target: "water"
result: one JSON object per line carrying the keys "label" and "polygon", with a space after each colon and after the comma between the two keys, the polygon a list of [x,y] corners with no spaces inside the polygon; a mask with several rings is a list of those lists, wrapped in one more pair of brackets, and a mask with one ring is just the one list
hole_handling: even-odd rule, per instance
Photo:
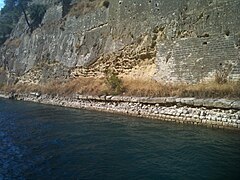
{"label": "water", "polygon": [[12,101],[0,99],[0,180],[3,179],[240,179],[240,132],[207,129],[209,128],[187,125],[182,125],[154,120],[129,117],[83,110],[78,110],[21,102]]}

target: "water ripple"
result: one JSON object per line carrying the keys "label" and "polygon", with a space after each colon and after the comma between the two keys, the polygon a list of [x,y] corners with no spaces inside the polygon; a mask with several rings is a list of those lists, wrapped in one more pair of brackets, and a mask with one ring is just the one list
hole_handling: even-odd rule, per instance
{"label": "water ripple", "polygon": [[240,159],[240,138],[239,133],[229,131],[213,130],[205,128],[188,125],[181,125],[153,120],[129,117],[103,113],[63,108],[29,103],[4,100],[0,100],[0,180],[5,179],[125,179],[123,178],[132,179],[239,179]]}

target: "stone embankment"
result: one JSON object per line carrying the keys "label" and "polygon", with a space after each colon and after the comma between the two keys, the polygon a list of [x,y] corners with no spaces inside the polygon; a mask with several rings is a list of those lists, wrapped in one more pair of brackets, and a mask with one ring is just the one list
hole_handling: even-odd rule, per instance
{"label": "stone embankment", "polygon": [[157,98],[141,97],[110,96],[90,96],[76,95],[72,97],[63,97],[47,95],[42,95],[38,93],[31,93],[29,94],[20,94],[2,95],[1,97],[9,98],[19,100],[29,101],[60,106],[93,110],[116,113],[125,114],[134,116],[150,118],[189,124],[202,125],[209,127],[227,129],[231,129],[240,130],[240,100],[214,99],[206,99],[186,98],[164,97]]}

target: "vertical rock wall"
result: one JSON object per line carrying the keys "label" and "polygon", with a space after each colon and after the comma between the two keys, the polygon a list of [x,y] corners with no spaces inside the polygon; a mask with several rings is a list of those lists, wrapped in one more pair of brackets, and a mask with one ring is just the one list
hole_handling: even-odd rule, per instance
{"label": "vertical rock wall", "polygon": [[[89,2],[75,0],[72,6],[76,11],[71,11],[64,18],[62,12],[62,5],[60,1],[45,1],[49,5],[41,26],[31,33],[26,30],[26,26],[23,18],[21,18],[11,38],[1,47],[0,64],[10,76],[21,76],[30,71],[40,64],[44,62],[51,64],[60,65],[59,67],[65,67],[64,72],[59,72],[59,76],[64,75],[66,77],[65,69],[83,68],[87,68],[112,53],[121,53],[127,47],[135,48],[131,51],[126,51],[125,54],[118,56],[115,61],[122,58],[126,62],[133,64],[142,60],[141,51],[135,49],[143,49],[143,43],[146,51],[155,49],[156,53],[154,60],[156,67],[156,72],[153,78],[159,81],[168,82],[188,82],[193,83],[198,82],[204,79],[209,79],[213,78],[216,71],[227,71],[229,79],[237,80],[240,79],[240,52],[239,48],[240,44],[240,22],[238,18],[240,17],[240,0],[177,0],[109,0],[109,6],[104,6],[102,1]],[[91,7],[87,12],[80,8],[88,7],[77,4],[86,2]],[[41,74],[41,77],[57,77],[49,71],[47,75]],[[135,55],[126,54],[135,52]]]}

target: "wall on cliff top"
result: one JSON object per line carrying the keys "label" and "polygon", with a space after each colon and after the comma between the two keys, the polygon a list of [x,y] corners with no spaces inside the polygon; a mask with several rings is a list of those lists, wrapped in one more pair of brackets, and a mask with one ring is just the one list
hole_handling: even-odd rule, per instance
{"label": "wall on cliff top", "polygon": [[[54,77],[54,78],[67,77],[74,71],[74,75],[88,75],[88,68],[98,67],[92,71],[101,71],[102,73],[109,68],[114,68],[118,71],[129,70],[141,61],[153,61],[156,65],[156,69],[154,74],[151,78],[165,82],[198,82],[204,79],[208,79],[213,78],[216,71],[224,73],[227,73],[229,79],[240,80],[240,22],[238,18],[240,14],[240,0],[177,0],[109,0],[107,6],[103,4],[104,1],[96,0],[92,2],[88,1],[80,1],[76,0],[72,2],[72,8],[68,14],[63,17],[63,6],[61,2],[57,0],[48,0],[40,3],[46,3],[48,8],[40,27],[36,29],[31,33],[26,30],[27,28],[23,18],[21,18],[11,37],[1,48],[0,64],[9,78],[18,76],[23,77],[28,72],[32,71],[38,67],[40,73],[35,73],[37,77],[33,82],[45,81],[49,78]],[[85,73],[82,73],[82,69],[86,69]],[[75,71],[75,69],[80,69],[80,71]],[[46,66],[42,64],[51,64]],[[121,64],[116,68],[117,64]]]}

